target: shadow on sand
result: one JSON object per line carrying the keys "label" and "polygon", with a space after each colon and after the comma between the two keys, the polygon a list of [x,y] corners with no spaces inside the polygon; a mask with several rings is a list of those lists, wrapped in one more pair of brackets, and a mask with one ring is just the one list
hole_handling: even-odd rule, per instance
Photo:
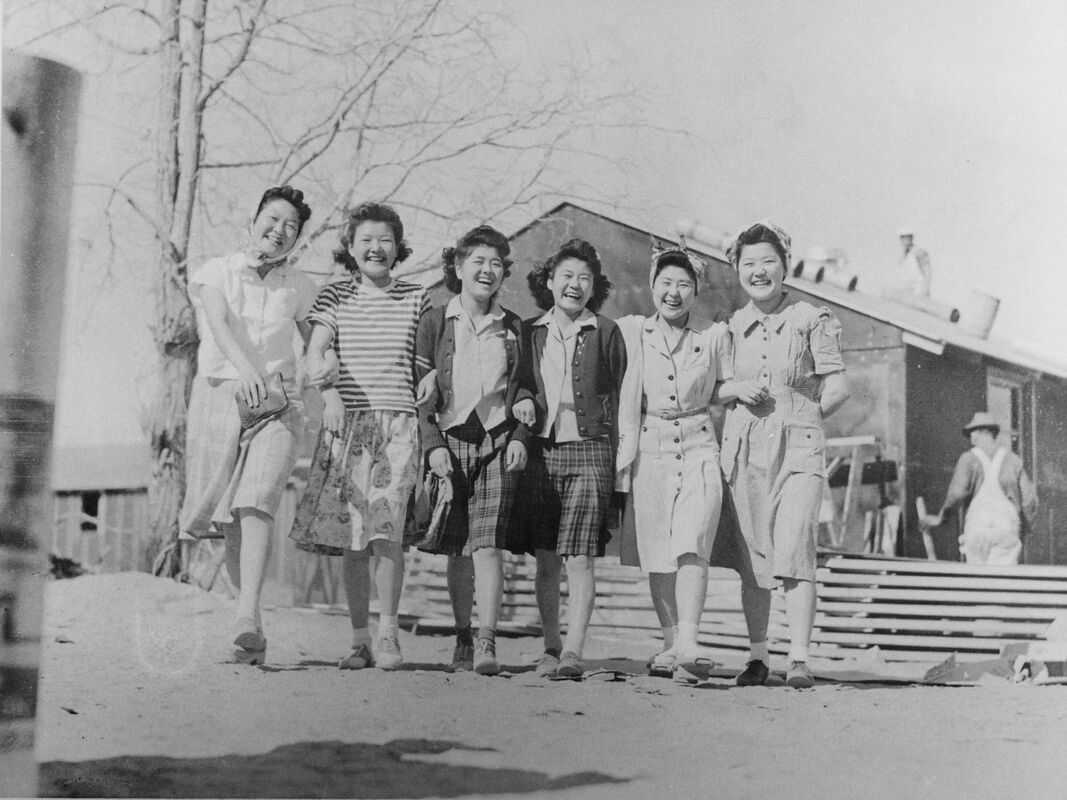
{"label": "shadow on sand", "polygon": [[232,755],[203,758],[173,758],[162,756],[126,756],[82,762],[53,761],[41,764],[38,795],[44,797],[248,797],[395,798],[458,797],[471,794],[521,793],[627,782],[623,779],[595,772],[582,772],[553,778],[535,771],[422,762],[405,756],[441,754],[451,750],[492,750],[488,748],[474,748],[453,742],[403,738],[381,745],[329,741],[295,743],[258,755]]}

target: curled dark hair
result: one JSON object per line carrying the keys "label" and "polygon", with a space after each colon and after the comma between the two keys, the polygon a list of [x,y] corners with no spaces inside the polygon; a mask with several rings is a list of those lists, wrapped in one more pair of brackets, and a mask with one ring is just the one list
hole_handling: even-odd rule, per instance
{"label": "curled dark hair", "polygon": [[284,200],[294,207],[298,215],[299,223],[298,236],[302,229],[304,224],[310,217],[312,212],[310,207],[304,202],[303,192],[288,185],[283,185],[270,188],[264,192],[252,220],[257,219],[266,205],[275,200]]}
{"label": "curled dark hair", "polygon": [[591,244],[579,238],[575,238],[563,244],[559,250],[542,264],[536,267],[528,273],[527,280],[531,294],[539,308],[546,311],[552,308],[555,301],[549,284],[557,267],[567,259],[576,259],[586,264],[594,274],[594,285],[592,294],[585,307],[596,314],[608,297],[613,284],[603,275],[601,262],[596,250]]}
{"label": "curled dark hair", "polygon": [[456,270],[478,246],[485,246],[495,249],[503,262],[504,269],[503,278],[509,275],[513,261],[508,258],[510,254],[510,245],[506,236],[491,226],[481,225],[469,231],[458,240],[455,247],[446,247],[442,253],[442,269],[444,286],[455,295],[462,290],[462,282]]}
{"label": "curled dark hair", "polygon": [[776,232],[769,227],[761,223],[756,223],[748,228],[739,235],[732,246],[734,267],[739,265],[742,250],[744,246],[762,243],[769,243],[777,253],[785,269],[789,270],[789,259],[786,248]]}
{"label": "curled dark hair", "polygon": [[339,247],[333,251],[334,260],[351,272],[358,272],[358,265],[349,250],[354,240],[356,230],[363,222],[381,222],[389,225],[395,238],[397,254],[393,267],[402,262],[411,255],[412,250],[404,238],[404,227],[399,215],[392,207],[384,203],[364,202],[352,209],[342,230]]}

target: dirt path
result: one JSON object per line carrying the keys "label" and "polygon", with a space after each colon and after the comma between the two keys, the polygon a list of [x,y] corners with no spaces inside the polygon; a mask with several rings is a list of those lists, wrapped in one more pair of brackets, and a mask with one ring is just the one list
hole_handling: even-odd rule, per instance
{"label": "dirt path", "polygon": [[269,665],[261,670],[225,663],[231,608],[227,599],[137,573],[78,578],[49,584],[37,741],[42,794],[74,796],[386,797],[539,796],[558,798],[646,798],[651,796],[745,798],[1043,798],[1061,795],[1067,780],[1067,687],[1014,686],[1001,680],[970,687],[820,683],[814,690],[796,691],[780,686],[738,690],[724,677],[693,688],[641,674],[653,641],[594,636],[587,651],[591,665],[631,674],[613,681],[548,682],[527,671],[540,646],[536,639],[501,639],[499,650],[509,674],[495,679],[443,671],[452,649],[449,637],[401,635],[407,670],[339,672],[335,660],[347,650],[347,617],[285,607],[266,612]]}

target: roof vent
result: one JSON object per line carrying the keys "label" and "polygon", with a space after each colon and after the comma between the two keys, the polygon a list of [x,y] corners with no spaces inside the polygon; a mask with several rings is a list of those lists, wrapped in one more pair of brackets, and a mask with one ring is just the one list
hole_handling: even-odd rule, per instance
{"label": "roof vent", "polygon": [[971,290],[967,300],[960,310],[959,321],[960,328],[973,335],[983,339],[987,338],[997,315],[1000,299],[975,290]]}

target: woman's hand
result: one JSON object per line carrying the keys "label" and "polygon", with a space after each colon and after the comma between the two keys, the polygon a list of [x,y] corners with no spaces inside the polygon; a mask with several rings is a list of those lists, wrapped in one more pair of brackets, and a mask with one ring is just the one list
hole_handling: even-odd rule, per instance
{"label": "woman's hand", "polygon": [[323,428],[335,436],[340,436],[343,431],[345,419],[345,408],[339,392],[335,388],[322,392],[324,403]]}
{"label": "woman's hand", "polygon": [[451,455],[448,447],[437,447],[429,453],[428,462],[430,470],[436,475],[443,478],[452,473]]}
{"label": "woman's hand", "polygon": [[524,470],[527,463],[527,451],[524,443],[515,440],[509,442],[506,452],[506,460],[505,462],[506,470],[510,472],[518,472]]}
{"label": "woman's hand", "polygon": [[737,401],[745,405],[755,405],[761,403],[769,397],[769,391],[766,385],[755,381],[737,381],[734,387]]}
{"label": "woman's hand", "polygon": [[422,408],[433,404],[437,395],[437,369],[430,371],[419,383],[416,390],[416,395],[415,402],[417,407]]}
{"label": "woman's hand", "polygon": [[517,421],[532,429],[535,425],[536,419],[535,405],[532,399],[526,398],[514,404],[512,411]]}
{"label": "woman's hand", "polygon": [[241,373],[240,381],[242,393],[247,404],[250,408],[254,408],[267,397],[266,381],[263,375],[254,369],[250,369]]}

